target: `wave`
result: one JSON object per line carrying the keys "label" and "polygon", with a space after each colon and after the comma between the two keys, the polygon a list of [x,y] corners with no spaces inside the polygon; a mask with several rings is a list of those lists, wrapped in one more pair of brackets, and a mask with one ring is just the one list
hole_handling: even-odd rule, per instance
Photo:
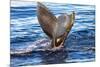
{"label": "wave", "polygon": [[88,59],[74,59],[66,60],[67,63],[73,63],[82,62],[86,62],[95,61],[95,58],[90,58]]}
{"label": "wave", "polygon": [[[23,19],[22,18],[18,18],[16,21],[16,19],[12,19],[11,21],[12,23],[11,24],[19,24],[20,26],[21,23],[25,23],[30,24],[31,23],[33,25],[34,24],[38,24],[39,25],[38,21],[36,16],[32,17],[27,17]],[[27,22],[31,22],[29,23]],[[19,22],[20,23],[18,23],[18,22]]]}
{"label": "wave", "polygon": [[[43,51],[48,48],[46,47],[49,47],[49,43],[51,43],[46,39],[40,39],[42,40],[38,40],[30,44],[30,45],[23,49],[19,49],[15,50],[16,49],[11,49],[11,55],[18,54],[25,54],[29,53],[33,51],[39,51],[42,50],[40,51],[44,50]],[[41,48],[42,48],[42,49],[41,50]]]}
{"label": "wave", "polygon": [[[95,51],[95,47],[92,46],[91,47],[80,47],[78,46],[78,48],[80,48],[80,49],[78,49],[72,46],[72,47],[68,48],[67,47],[61,47],[61,48],[53,49],[53,48],[52,49],[50,48],[50,41],[48,39],[40,39],[40,40],[38,40],[28,45],[26,48],[23,48],[22,49],[20,48],[20,49],[17,49],[15,50],[15,49],[11,49],[11,52],[10,52],[11,56],[25,56],[26,55],[26,56],[36,52],[45,52],[46,51],[47,52],[48,51],[48,52],[55,52],[55,51],[57,52],[57,51],[59,52],[59,51],[69,51],[69,52],[77,52],[77,51],[89,51],[89,50],[92,50]],[[80,49],[82,49],[80,50]]]}
{"label": "wave", "polygon": [[29,2],[21,1],[11,1],[11,6],[17,7],[22,6],[32,6],[37,4],[33,2],[31,2],[27,1]]}

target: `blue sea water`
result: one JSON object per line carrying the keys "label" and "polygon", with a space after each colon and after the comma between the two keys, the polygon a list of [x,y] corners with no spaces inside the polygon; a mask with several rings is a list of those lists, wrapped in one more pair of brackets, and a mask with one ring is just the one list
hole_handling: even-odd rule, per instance
{"label": "blue sea water", "polygon": [[[13,67],[17,67],[31,65],[48,64],[52,64],[69,63],[86,62],[94,61],[95,59],[95,6],[93,5],[86,5],[74,4],[70,4],[52,3],[42,3],[44,4],[53,12],[56,17],[57,17],[63,13],[70,13],[73,11],[75,11],[75,22],[67,38],[66,37],[64,52],[63,50],[59,51],[51,52],[49,51],[39,50],[35,48],[41,48],[42,50],[41,45],[46,46],[49,42],[48,43],[48,38],[42,30],[38,22],[37,17],[37,11],[36,13],[37,3],[35,2],[27,2],[21,1],[15,2],[11,1],[11,8],[10,12],[11,20],[11,25],[10,23],[11,28],[10,33],[11,31],[11,44],[10,49],[11,53],[16,52],[25,52],[27,53],[24,55],[11,55],[10,66]],[[31,53],[27,54],[30,50]]]}

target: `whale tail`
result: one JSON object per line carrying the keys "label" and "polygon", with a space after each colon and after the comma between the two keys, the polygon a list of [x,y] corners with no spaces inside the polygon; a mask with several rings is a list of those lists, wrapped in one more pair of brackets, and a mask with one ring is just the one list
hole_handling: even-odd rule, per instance
{"label": "whale tail", "polygon": [[65,14],[63,14],[57,18],[56,18],[52,12],[50,12],[50,11],[46,6],[39,2],[36,4],[38,4],[37,9],[37,14],[38,20],[42,29],[48,37],[52,40],[51,45],[52,48],[62,46],[64,45],[64,40],[65,42],[66,37],[70,31],[74,23],[75,15],[74,11],[73,13],[69,15]]}

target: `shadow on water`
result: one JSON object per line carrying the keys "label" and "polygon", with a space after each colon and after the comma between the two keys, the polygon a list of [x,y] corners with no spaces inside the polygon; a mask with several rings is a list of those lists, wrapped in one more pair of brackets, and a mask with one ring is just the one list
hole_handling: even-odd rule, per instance
{"label": "shadow on water", "polygon": [[68,55],[67,51],[66,51],[62,49],[63,50],[53,51],[55,52],[50,52],[46,51],[44,56],[42,57],[44,65],[45,64],[55,64],[56,63],[57,64],[66,62],[65,61],[65,60],[68,56]]}
{"label": "shadow on water", "polygon": [[[20,64],[17,65],[16,63],[16,66],[25,66],[30,65],[43,64],[56,64],[54,63],[58,64],[61,63],[65,63],[65,59],[69,56],[68,55],[67,51],[66,51],[62,49],[55,51],[39,51],[37,52],[33,51],[33,52],[26,55],[12,55],[11,57],[12,59],[16,58],[22,60],[26,60],[29,61],[27,60],[33,59],[34,60],[36,58],[41,58],[30,63],[25,63],[26,62],[24,61],[24,64],[22,61]],[[39,63],[39,61],[40,61],[40,62]],[[12,66],[13,66],[13,65],[12,64]]]}

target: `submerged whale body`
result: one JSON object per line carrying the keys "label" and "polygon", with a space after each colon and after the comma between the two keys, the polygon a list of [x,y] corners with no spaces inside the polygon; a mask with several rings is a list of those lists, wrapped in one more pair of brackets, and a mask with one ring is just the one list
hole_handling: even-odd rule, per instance
{"label": "submerged whale body", "polygon": [[74,23],[75,15],[75,14],[73,11],[72,14],[69,15],[67,14],[66,13],[61,15],[57,18],[54,16],[52,12],[50,12],[50,11],[46,6],[39,2],[38,1],[37,14],[38,20],[42,29],[45,33],[51,40],[51,48],[56,48],[56,49],[60,47],[63,47],[64,45],[65,38],[69,35],[68,34],[70,31]]}

